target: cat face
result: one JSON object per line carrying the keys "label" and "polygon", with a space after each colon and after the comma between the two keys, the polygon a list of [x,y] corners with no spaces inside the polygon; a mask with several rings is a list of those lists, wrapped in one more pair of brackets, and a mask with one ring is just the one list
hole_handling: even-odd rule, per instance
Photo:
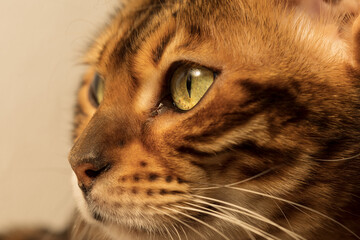
{"label": "cat face", "polygon": [[[131,1],[116,15],[91,48],[86,59],[90,66],[79,92],[75,133],[76,141],[68,159],[77,177],[80,210],[89,223],[100,226],[115,238],[124,237],[135,239],[203,238],[208,239],[254,239],[260,236],[267,239],[303,239],[327,235],[355,237],[360,229],[352,226],[354,218],[350,218],[343,211],[355,211],[360,206],[353,196],[359,192],[358,160],[360,127],[359,77],[346,32],[340,34],[331,22],[315,20],[305,14],[290,10],[272,1]],[[340,218],[348,225],[339,223]]]}

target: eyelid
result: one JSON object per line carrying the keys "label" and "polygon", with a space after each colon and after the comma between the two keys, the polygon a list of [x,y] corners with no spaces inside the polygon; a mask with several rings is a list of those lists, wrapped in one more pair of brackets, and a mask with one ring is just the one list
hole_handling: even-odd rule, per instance
{"label": "eyelid", "polygon": [[194,62],[186,60],[179,60],[172,63],[166,72],[165,77],[165,81],[170,82],[175,72],[179,67],[184,66],[191,68],[206,68],[214,72],[214,78],[215,79],[221,74],[222,70],[218,68],[206,65],[201,64]]}

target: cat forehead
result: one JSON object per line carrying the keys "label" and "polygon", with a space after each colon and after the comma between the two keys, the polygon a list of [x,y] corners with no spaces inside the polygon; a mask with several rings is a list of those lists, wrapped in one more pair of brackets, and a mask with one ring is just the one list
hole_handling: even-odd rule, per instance
{"label": "cat forehead", "polygon": [[[195,28],[192,23],[200,24],[201,15],[199,15],[188,13],[189,10],[195,7],[188,8],[186,4],[180,1],[178,2],[163,1],[160,3],[157,1],[141,1],[130,1],[123,6],[112,18],[110,23],[107,27],[97,39],[91,48],[88,55],[86,61],[93,63],[99,62],[112,53],[118,51],[115,55],[120,56],[124,54],[124,51],[129,52],[135,48],[139,48],[139,44],[146,41],[150,35],[159,34],[158,30],[162,28],[167,28],[169,24],[176,22],[176,28],[187,26]],[[189,16],[196,16],[196,19],[182,16],[179,16],[179,13],[183,15],[185,14]],[[181,19],[180,21],[176,19]]]}
{"label": "cat forehead", "polygon": [[[155,67],[157,63],[161,58],[165,49],[171,42],[175,42],[176,50],[182,49],[183,51],[174,52],[185,59],[209,66],[221,68],[223,63],[236,63],[238,68],[269,68],[271,72],[281,66],[284,72],[295,71],[300,60],[312,55],[313,61],[330,61],[338,60],[344,57],[345,44],[341,41],[335,42],[326,35],[327,29],[313,21],[306,15],[287,12],[273,1],[251,1],[239,0],[232,1],[130,1],[116,14],[107,28],[99,37],[87,55],[86,61],[95,64],[103,75],[120,69],[124,63],[138,66],[152,62]],[[146,58],[140,60],[135,57],[140,51]],[[186,52],[194,55],[186,59]],[[201,55],[207,55],[206,61]],[[196,54],[201,56],[197,59]],[[178,59],[167,59],[170,61]]]}
{"label": "cat forehead", "polygon": [[[181,31],[185,31],[189,35],[179,39],[184,42],[178,44],[184,47],[191,47],[205,39],[220,43],[224,45],[231,42],[233,48],[236,39],[229,40],[232,38],[243,38],[247,34],[245,28],[254,28],[250,25],[255,22],[248,19],[255,19],[251,15],[257,15],[257,9],[253,7],[244,8],[240,1],[160,1],[130,1],[116,13],[106,29],[95,42],[86,57],[86,61],[92,63],[98,63],[112,55],[115,59],[108,60],[114,62],[117,58],[120,62],[125,53],[133,53],[140,48],[140,45],[148,40],[150,36],[165,34],[161,30],[174,31],[174,35],[180,35]],[[235,30],[239,34],[234,34]],[[204,38],[200,39],[202,35]]]}

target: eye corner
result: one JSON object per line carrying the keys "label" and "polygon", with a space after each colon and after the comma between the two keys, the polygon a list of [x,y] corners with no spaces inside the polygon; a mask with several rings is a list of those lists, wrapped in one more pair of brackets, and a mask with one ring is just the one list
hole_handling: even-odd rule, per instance
{"label": "eye corner", "polygon": [[221,71],[219,70],[213,70],[213,73],[214,81],[221,75]]}

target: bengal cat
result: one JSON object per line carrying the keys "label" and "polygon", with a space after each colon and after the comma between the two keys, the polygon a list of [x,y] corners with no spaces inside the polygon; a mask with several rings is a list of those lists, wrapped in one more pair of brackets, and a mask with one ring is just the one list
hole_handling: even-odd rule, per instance
{"label": "bengal cat", "polygon": [[[88,240],[115,239],[123,240],[204,239],[210,240],[297,239],[360,239],[360,17],[358,18],[359,1],[344,1],[207,0],[131,0],[124,3],[92,45],[85,59],[89,67],[79,91],[75,117],[74,144],[69,156],[69,161],[74,172],[75,191],[79,209],[68,231],[56,239]],[[9,235],[0,239],[26,239],[21,237],[13,238]]]}

